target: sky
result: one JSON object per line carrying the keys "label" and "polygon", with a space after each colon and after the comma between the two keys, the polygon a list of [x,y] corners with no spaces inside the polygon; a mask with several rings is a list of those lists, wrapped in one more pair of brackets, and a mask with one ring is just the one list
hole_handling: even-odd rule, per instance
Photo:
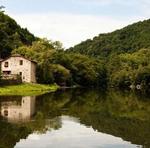
{"label": "sky", "polygon": [[5,13],[14,18],[17,22],[20,25],[24,28],[26,28],[35,35],[42,38],[46,38],[54,41],[58,40],[62,42],[65,48],[68,48],[77,44],[89,38],[93,38],[101,33],[105,33],[114,31],[114,30],[122,28],[130,24],[147,19],[149,19],[150,13],[150,0],[0,0],[0,5],[5,5]]}

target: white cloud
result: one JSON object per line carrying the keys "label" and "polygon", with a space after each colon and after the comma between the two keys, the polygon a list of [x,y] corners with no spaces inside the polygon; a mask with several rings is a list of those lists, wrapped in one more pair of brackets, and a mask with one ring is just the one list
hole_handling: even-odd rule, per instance
{"label": "white cloud", "polygon": [[89,38],[91,38],[99,34],[99,33],[103,33],[110,32],[117,29],[122,28],[122,27],[141,19],[142,18],[132,18],[129,20],[118,20],[111,18],[102,16],[82,15],[69,14],[55,13],[47,13],[43,14],[39,13],[41,14],[14,14],[10,15],[23,27],[27,28],[33,33],[37,36],[42,37],[47,37],[48,39],[57,40],[61,41],[64,45],[67,48],[83,41]]}

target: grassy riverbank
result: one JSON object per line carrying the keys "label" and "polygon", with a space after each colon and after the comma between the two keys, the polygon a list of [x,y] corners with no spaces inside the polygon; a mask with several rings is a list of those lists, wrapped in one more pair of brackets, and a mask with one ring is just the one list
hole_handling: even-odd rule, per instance
{"label": "grassy riverbank", "polygon": [[37,95],[44,94],[44,93],[56,91],[59,87],[60,86],[54,85],[49,85],[37,84],[33,84],[23,83],[23,84],[8,86],[1,86],[0,89],[0,95],[15,95],[28,96]]}

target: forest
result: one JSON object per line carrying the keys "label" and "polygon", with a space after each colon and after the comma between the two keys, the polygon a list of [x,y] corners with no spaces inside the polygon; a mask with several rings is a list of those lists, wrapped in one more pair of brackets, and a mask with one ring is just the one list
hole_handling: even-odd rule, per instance
{"label": "forest", "polygon": [[58,41],[54,41],[46,39],[42,39],[38,37],[36,37],[26,29],[22,28],[17,24],[15,20],[11,18],[3,12],[0,12],[0,57],[5,58],[13,54],[19,54],[26,57],[31,59],[37,61],[37,77],[38,83],[47,84],[57,83],[58,85],[65,86],[79,86],[98,87],[102,88],[113,87],[121,88],[123,89],[132,87],[133,88],[140,85],[140,88],[149,89],[150,85],[150,32],[150,20],[148,20],[130,25],[120,30],[115,31],[111,33],[101,34],[98,36],[83,42],[69,49],[64,49],[62,43]]}

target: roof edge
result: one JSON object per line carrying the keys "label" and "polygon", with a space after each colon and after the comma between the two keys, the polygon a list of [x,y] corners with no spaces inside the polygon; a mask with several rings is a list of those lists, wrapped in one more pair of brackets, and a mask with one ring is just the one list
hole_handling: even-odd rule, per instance
{"label": "roof edge", "polygon": [[16,54],[12,55],[6,58],[1,60],[0,62],[3,62],[7,60],[12,57],[20,57],[32,62],[36,64],[37,64],[37,62],[33,60],[27,58],[19,54]]}

